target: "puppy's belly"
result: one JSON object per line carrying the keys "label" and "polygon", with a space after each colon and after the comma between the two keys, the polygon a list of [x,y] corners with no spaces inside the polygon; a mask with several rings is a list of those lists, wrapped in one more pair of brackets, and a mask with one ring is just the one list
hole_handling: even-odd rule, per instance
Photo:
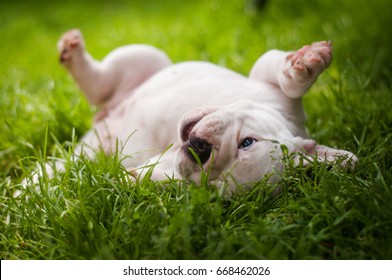
{"label": "puppy's belly", "polygon": [[[157,109],[164,118],[165,113],[170,113],[180,117],[187,111],[198,107],[211,106],[222,106],[246,99],[251,100],[256,103],[275,105],[281,103],[284,96],[279,88],[270,84],[255,81],[228,69],[206,62],[188,62],[171,66],[158,73],[138,88],[130,99],[129,103],[138,103],[141,109],[152,107]],[[169,110],[176,109],[175,113]]]}
{"label": "puppy's belly", "polygon": [[127,160],[128,165],[141,165],[152,156],[163,152],[170,145],[179,141],[178,124],[181,119],[188,111],[201,107],[224,106],[243,100],[250,100],[255,103],[268,104],[272,107],[279,103],[282,95],[278,88],[250,80],[243,76],[232,71],[209,63],[199,62],[191,62],[170,66],[147,81],[136,90],[134,94],[127,99],[121,104],[111,110],[103,121],[96,124],[95,128],[106,152],[114,152],[120,148],[123,154],[133,156]]}

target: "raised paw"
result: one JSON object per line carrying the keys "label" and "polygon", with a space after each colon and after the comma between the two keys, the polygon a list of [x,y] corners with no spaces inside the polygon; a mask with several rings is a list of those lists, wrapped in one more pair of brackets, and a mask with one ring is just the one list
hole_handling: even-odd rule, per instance
{"label": "raised paw", "polygon": [[303,47],[295,53],[290,53],[286,58],[286,60],[290,61],[290,67],[283,72],[288,78],[296,80],[300,82],[308,82],[314,81],[321,72],[329,66],[332,60],[332,46],[330,41],[323,41],[322,42],[318,42]]}
{"label": "raised paw", "polygon": [[60,54],[60,61],[61,63],[65,63],[71,61],[73,54],[74,50],[75,50],[80,47],[83,47],[83,42],[82,35],[80,31],[76,29],[73,29],[63,34],[58,43],[58,47]]}

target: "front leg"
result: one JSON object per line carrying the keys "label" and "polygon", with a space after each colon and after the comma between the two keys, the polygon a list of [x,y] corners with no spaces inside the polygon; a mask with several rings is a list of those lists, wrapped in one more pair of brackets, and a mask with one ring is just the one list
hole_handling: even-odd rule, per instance
{"label": "front leg", "polygon": [[334,148],[318,144],[314,140],[310,139],[304,139],[300,137],[293,138],[292,144],[294,144],[292,151],[297,154],[294,158],[295,163],[298,164],[302,161],[303,166],[307,165],[315,160],[322,162],[331,162],[329,163],[337,162],[343,167],[350,171],[354,170],[358,162],[358,158],[352,153],[348,151]]}
{"label": "front leg", "polygon": [[279,86],[286,95],[291,98],[298,98],[304,95],[316,80],[319,75],[329,66],[332,60],[332,49],[331,42],[327,41],[313,43],[309,46],[305,46],[296,52],[286,52],[274,50],[268,52],[261,57],[256,63],[252,69],[250,75],[251,79],[272,84]]}

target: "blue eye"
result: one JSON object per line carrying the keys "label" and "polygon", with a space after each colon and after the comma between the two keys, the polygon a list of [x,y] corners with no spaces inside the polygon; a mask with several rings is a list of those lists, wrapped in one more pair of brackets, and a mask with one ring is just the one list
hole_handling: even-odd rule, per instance
{"label": "blue eye", "polygon": [[257,142],[258,141],[252,138],[245,138],[241,143],[239,147],[240,148],[246,150],[248,150],[253,144]]}

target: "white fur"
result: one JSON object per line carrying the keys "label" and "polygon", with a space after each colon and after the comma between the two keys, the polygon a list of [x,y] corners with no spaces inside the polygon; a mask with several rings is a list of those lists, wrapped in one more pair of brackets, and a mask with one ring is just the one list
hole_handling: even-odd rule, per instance
{"label": "white fur", "polygon": [[[80,148],[92,156],[97,148],[102,148],[109,154],[114,152],[118,142],[124,158],[123,164],[135,175],[145,173],[141,167],[158,162],[152,174],[153,179],[160,180],[168,177],[183,178],[198,182],[200,178],[200,165],[188,155],[189,139],[202,139],[211,145],[212,153],[203,164],[203,170],[210,170],[210,180],[223,181],[234,178],[229,184],[233,189],[236,184],[250,184],[259,180],[272,171],[283,169],[280,144],[286,145],[290,152],[302,152],[311,160],[317,155],[320,160],[333,161],[342,156],[346,158],[344,165],[350,166],[358,160],[352,153],[319,145],[310,139],[305,129],[301,98],[320,74],[331,62],[331,46],[329,42],[321,42],[306,46],[296,52],[269,51],[256,62],[248,77],[207,62],[186,62],[173,65],[163,52],[150,46],[141,45],[122,47],[112,52],[101,62],[96,61],[87,53],[80,30],[71,30],[64,35],[58,43],[62,61],[91,103],[101,107],[93,127],[83,139]],[[248,138],[255,142],[249,147],[241,147],[242,141]],[[170,149],[163,153],[171,145]]]}

